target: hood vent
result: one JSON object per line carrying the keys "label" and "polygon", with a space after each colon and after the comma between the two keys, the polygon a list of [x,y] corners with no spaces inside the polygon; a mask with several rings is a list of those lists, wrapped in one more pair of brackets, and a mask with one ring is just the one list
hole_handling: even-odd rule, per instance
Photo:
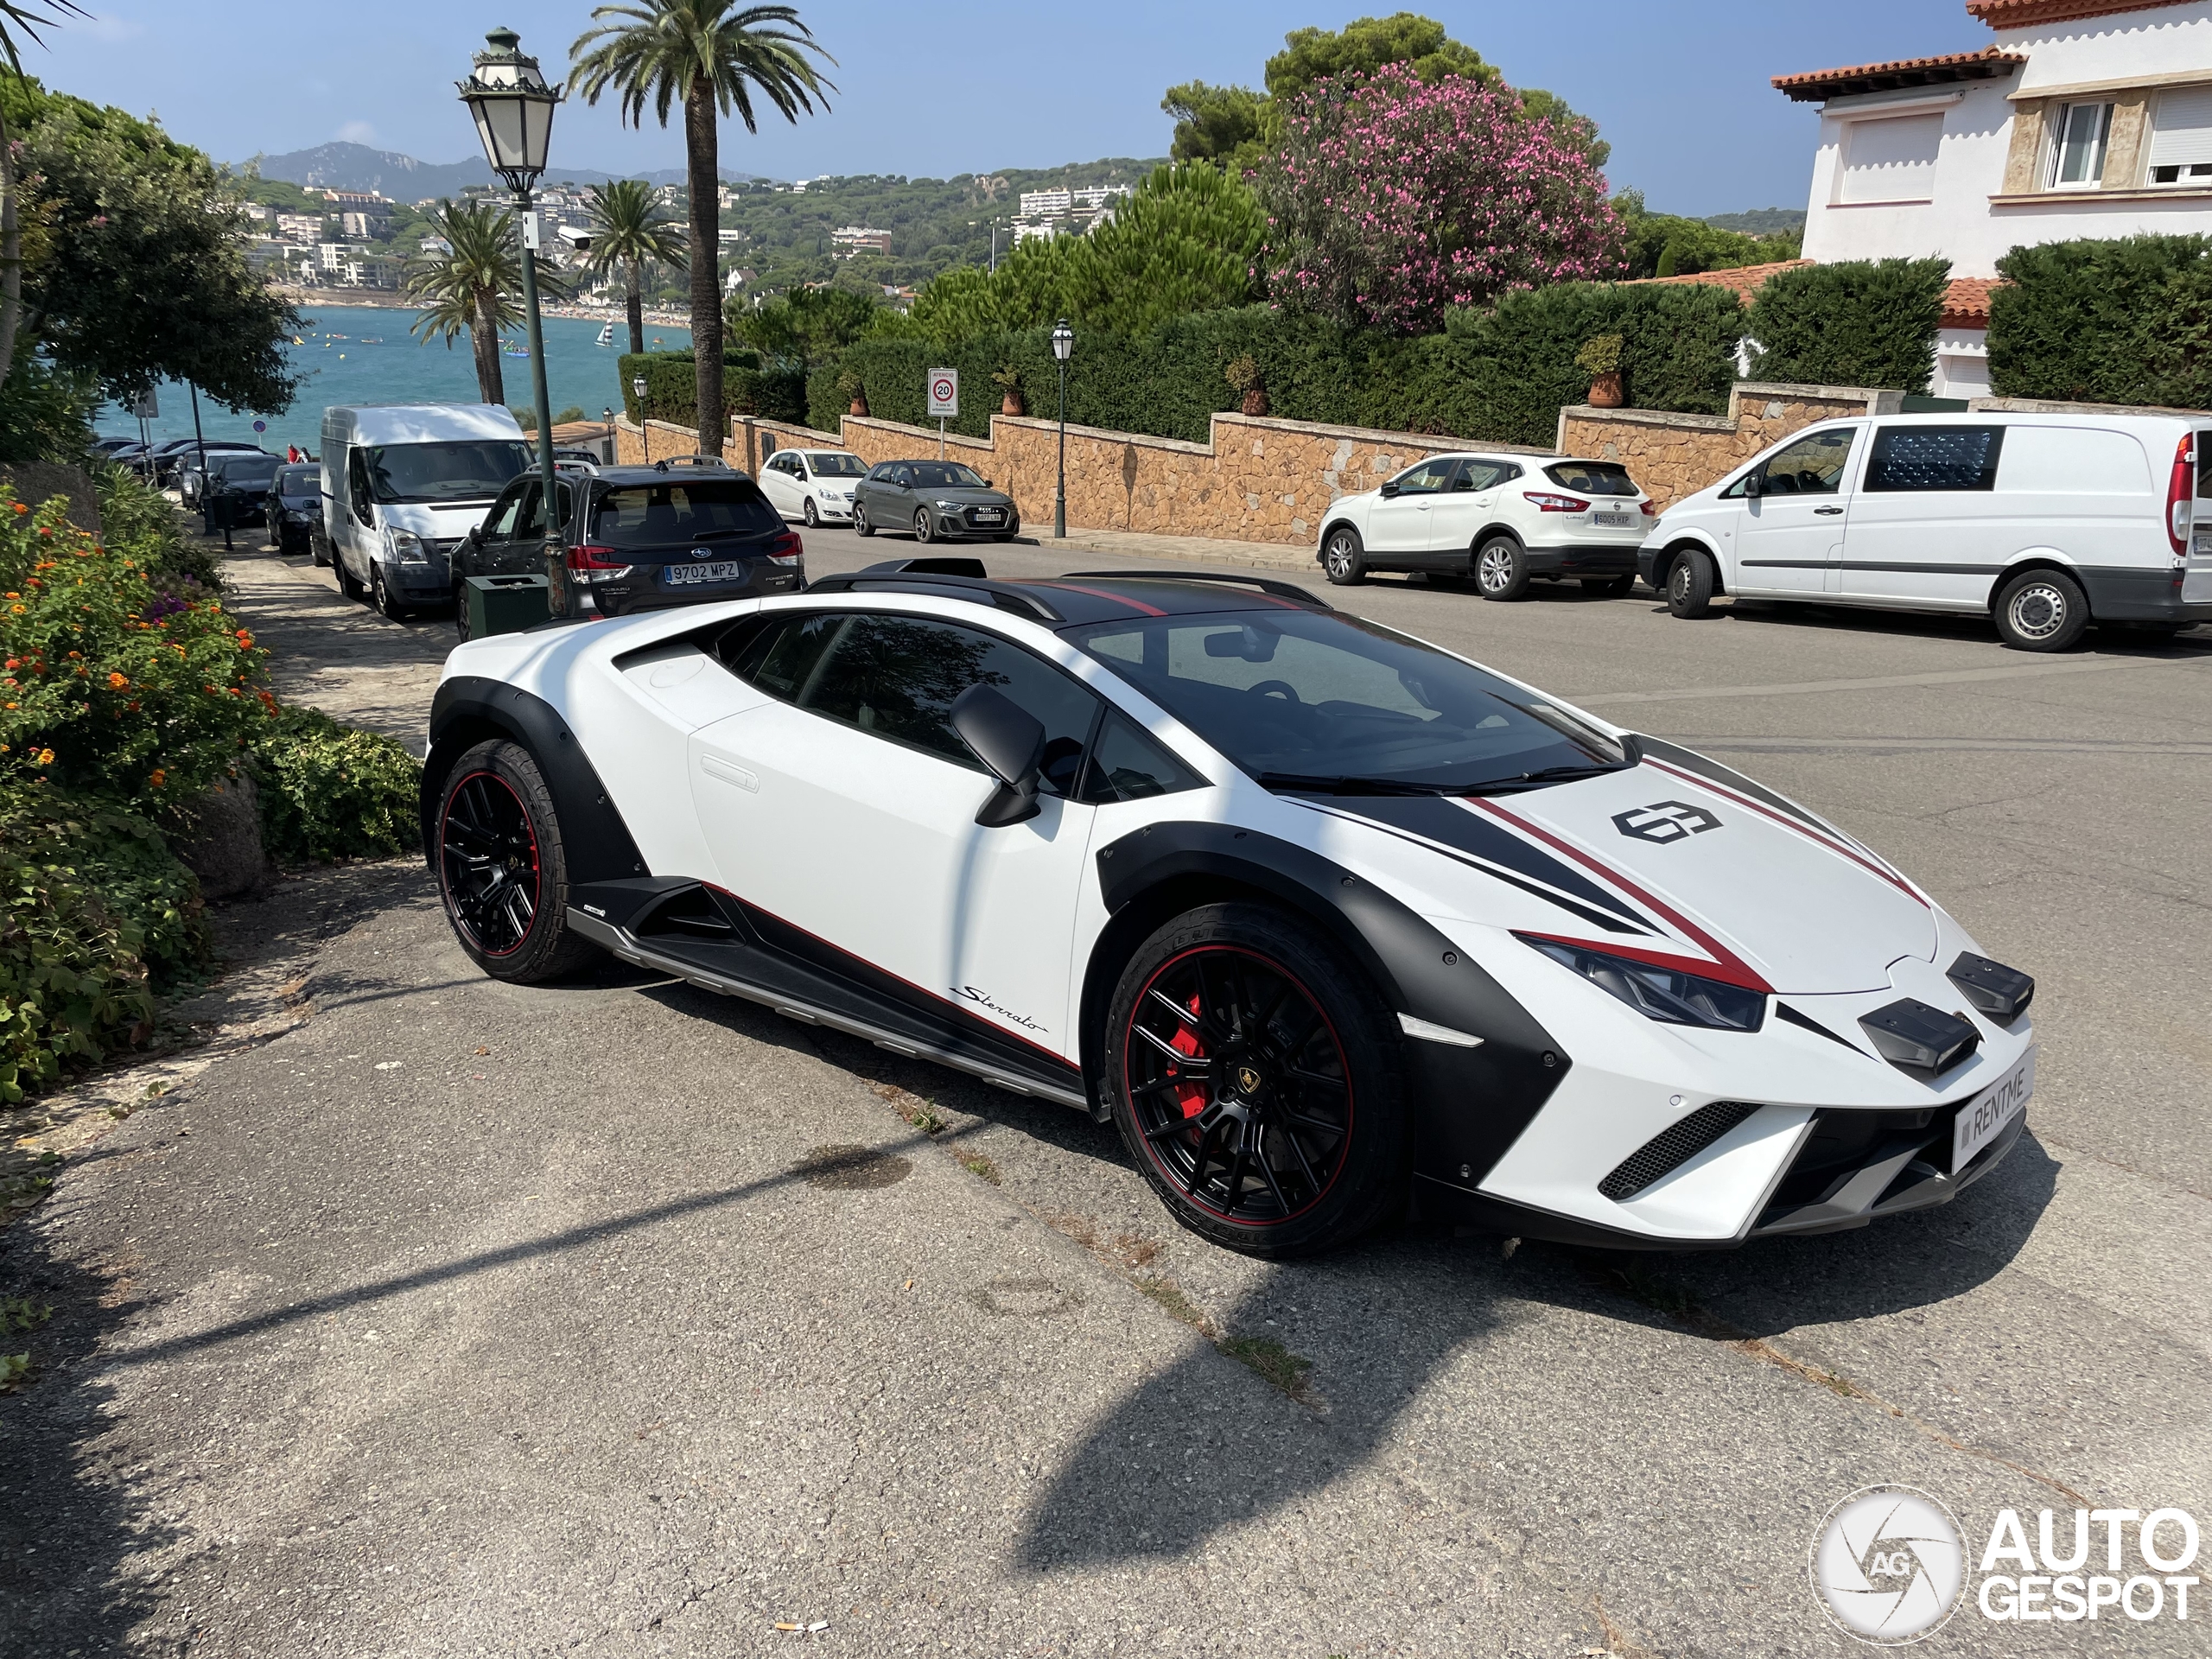
{"label": "hood vent", "polygon": [[1999,1026],[2009,1026],[2024,1014],[2034,996],[2035,984],[2031,976],[1979,956],[1962,952],[1948,970],[1947,976],[1976,1010]]}
{"label": "hood vent", "polygon": [[1741,1124],[1759,1109],[1755,1105],[1732,1102],[1716,1102],[1697,1109],[1650,1140],[1612,1170],[1598,1186],[1602,1196],[1617,1203],[1636,1197]]}
{"label": "hood vent", "polygon": [[1863,1016],[1859,1023],[1877,1052],[1896,1068],[1929,1079],[1942,1075],[1970,1056],[1979,1047],[1980,1033],[1969,1020],[1910,998],[1904,998]]}

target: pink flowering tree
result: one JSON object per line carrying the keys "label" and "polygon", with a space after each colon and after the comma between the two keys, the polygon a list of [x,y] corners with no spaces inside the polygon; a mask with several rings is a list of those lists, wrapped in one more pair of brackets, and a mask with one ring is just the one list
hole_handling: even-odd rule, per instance
{"label": "pink flowering tree", "polygon": [[1449,307],[1485,304],[1506,290],[1565,281],[1610,279],[1624,273],[1622,226],[1606,198],[1607,182],[1572,134],[1554,118],[1531,117],[1512,89],[1458,76],[1425,84],[1407,64],[1388,64],[1369,75],[1348,74],[1321,82],[1286,105],[1281,144],[1254,177],[1268,219],[1261,261],[1269,296],[1282,308],[1320,314],[1344,324],[1409,334],[1436,330]]}

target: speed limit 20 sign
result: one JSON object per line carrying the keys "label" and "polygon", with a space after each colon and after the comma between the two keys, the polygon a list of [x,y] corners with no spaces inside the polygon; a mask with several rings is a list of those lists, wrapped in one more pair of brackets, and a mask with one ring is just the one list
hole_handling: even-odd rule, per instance
{"label": "speed limit 20 sign", "polygon": [[927,372],[927,415],[931,417],[958,417],[958,371],[951,368],[933,368]]}

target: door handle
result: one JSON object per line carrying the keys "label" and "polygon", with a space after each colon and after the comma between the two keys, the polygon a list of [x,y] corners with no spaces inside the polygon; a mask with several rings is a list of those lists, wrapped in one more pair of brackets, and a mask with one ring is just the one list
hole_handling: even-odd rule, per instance
{"label": "door handle", "polygon": [[747,769],[726,762],[710,755],[702,755],[701,759],[702,770],[709,776],[735,785],[750,792],[759,793],[760,783],[756,775]]}
{"label": "door handle", "polygon": [[1815,510],[1816,514],[1823,516],[1830,516],[1840,515],[1845,511],[1841,506],[1821,506]]}

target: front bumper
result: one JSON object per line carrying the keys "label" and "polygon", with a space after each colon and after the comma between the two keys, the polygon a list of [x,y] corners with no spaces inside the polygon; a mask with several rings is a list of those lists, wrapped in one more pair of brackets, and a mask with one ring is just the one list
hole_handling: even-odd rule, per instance
{"label": "front bumper", "polygon": [[932,511],[931,516],[937,534],[946,540],[988,540],[1018,534],[1020,523],[1018,512],[1010,512],[1002,523],[975,524],[969,512],[951,513]]}
{"label": "front bumper", "polygon": [[1551,547],[1534,546],[1524,549],[1530,575],[1538,576],[1601,577],[1637,574],[1640,545],[1633,543],[1573,543]]}

